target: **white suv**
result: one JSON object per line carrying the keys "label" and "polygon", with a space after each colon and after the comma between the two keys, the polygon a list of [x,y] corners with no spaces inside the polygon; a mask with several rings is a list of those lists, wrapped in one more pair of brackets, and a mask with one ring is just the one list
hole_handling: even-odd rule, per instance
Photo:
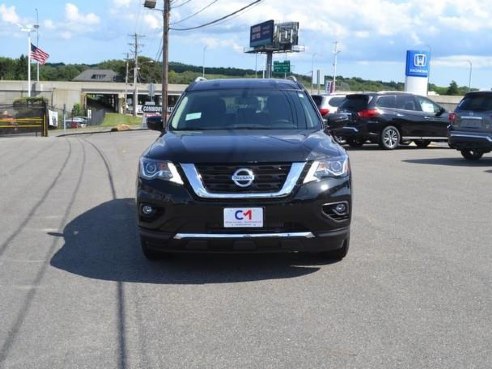
{"label": "white suv", "polygon": [[345,98],[346,94],[312,94],[311,96],[316,104],[323,118],[330,114],[337,112],[338,107],[342,102]]}

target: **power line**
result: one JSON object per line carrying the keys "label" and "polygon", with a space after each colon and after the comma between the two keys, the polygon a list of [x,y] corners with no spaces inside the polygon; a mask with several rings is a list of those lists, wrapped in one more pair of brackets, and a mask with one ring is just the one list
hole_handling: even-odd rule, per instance
{"label": "power line", "polygon": [[173,6],[172,8],[175,9],[183,6],[192,1],[193,0],[187,0],[182,3],[178,5]]}
{"label": "power line", "polygon": [[215,0],[213,1],[198,11],[184,18],[179,21],[172,24],[170,25],[176,25],[181,23],[199,14],[211,6],[219,0]]}
{"label": "power line", "polygon": [[254,5],[255,5],[263,0],[257,0],[236,11],[225,16],[210,22],[204,24],[199,26],[186,28],[169,28],[175,31],[184,31],[193,30],[201,28],[203,28],[210,25],[215,24],[233,16]]}
{"label": "power line", "polygon": [[158,51],[155,58],[153,59],[157,61],[161,60],[162,54],[162,50],[163,42],[162,38],[160,38]]}
{"label": "power line", "polygon": [[[232,20],[239,17],[248,12],[252,10],[253,8],[253,6],[249,8],[244,10],[242,13],[239,13],[232,16],[229,20]],[[259,5],[257,4],[252,4],[255,5]]]}

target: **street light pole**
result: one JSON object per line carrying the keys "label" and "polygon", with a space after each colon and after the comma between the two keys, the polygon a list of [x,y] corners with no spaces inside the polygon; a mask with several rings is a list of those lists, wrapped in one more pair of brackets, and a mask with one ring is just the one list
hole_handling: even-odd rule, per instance
{"label": "street light pole", "polygon": [[27,25],[29,26],[21,26],[21,31],[29,33],[28,34],[28,50],[27,55],[28,63],[28,84],[27,89],[28,97],[31,97],[31,33],[33,30],[33,26],[31,25]]}
{"label": "street light pole", "polygon": [[205,78],[205,52],[207,47],[206,44],[203,48],[203,52],[202,69],[202,77]]}
{"label": "street light pole", "polygon": [[337,49],[338,45],[338,41],[335,41],[334,44],[335,44],[334,51],[334,59],[333,66],[334,68],[333,73],[333,77],[332,82],[333,84],[330,92],[333,92],[334,93],[336,89],[336,77],[337,61],[337,57],[338,55],[341,51]]}
{"label": "street light pole", "polygon": [[314,59],[317,54],[315,53],[313,53],[312,56],[312,61],[311,78],[311,91],[313,91],[314,87]]}
{"label": "street light pole", "polygon": [[[40,46],[39,45],[39,33],[38,31],[40,26],[39,25],[38,9],[37,8],[35,9],[36,13],[36,23],[33,27],[35,28],[36,32],[36,47]],[[39,83],[40,63],[37,60],[37,82]]]}
{"label": "street light pole", "polygon": [[30,29],[26,32],[28,32],[28,97],[31,97],[31,33],[32,29]]}
{"label": "street light pole", "polygon": [[472,73],[473,65],[471,60],[467,60],[467,62],[468,62],[470,66],[469,71],[469,79],[468,86],[470,92],[471,89]]}

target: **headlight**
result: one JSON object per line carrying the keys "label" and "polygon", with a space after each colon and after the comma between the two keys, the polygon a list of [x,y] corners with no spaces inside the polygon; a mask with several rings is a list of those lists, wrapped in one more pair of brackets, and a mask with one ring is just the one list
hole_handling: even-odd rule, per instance
{"label": "headlight", "polygon": [[166,161],[160,161],[142,157],[140,159],[139,172],[141,177],[145,179],[159,179],[176,183],[183,184],[181,177],[178,172],[175,165],[173,163]]}
{"label": "headlight", "polygon": [[331,177],[335,177],[335,178],[347,176],[350,171],[350,166],[348,156],[342,156],[338,157],[330,158],[324,160],[314,161],[311,166],[304,180],[304,183],[320,180],[324,178]]}

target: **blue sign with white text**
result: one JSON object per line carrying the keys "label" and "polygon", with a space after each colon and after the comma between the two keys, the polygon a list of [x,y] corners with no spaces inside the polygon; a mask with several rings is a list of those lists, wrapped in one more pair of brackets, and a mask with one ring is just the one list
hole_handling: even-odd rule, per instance
{"label": "blue sign with white text", "polygon": [[250,47],[254,48],[263,46],[272,45],[273,41],[274,27],[274,23],[273,19],[259,24],[255,25],[250,28]]}
{"label": "blue sign with white text", "polygon": [[406,69],[406,76],[419,77],[428,77],[430,68],[430,51],[407,50]]}

